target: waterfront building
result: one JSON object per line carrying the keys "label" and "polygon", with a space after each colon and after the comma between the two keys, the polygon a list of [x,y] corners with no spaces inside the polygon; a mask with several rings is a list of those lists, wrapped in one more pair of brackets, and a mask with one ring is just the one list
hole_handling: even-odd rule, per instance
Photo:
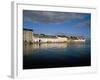
{"label": "waterfront building", "polygon": [[80,37],[71,36],[69,39],[67,36],[63,35],[51,35],[41,34],[37,34],[33,33],[33,30],[31,29],[23,29],[23,41],[26,43],[58,43],[69,42],[73,41],[71,42],[85,42],[85,39],[79,38]]}
{"label": "waterfront building", "polygon": [[25,29],[24,27],[23,32],[23,41],[26,42],[30,43],[33,42],[33,30],[31,29]]}

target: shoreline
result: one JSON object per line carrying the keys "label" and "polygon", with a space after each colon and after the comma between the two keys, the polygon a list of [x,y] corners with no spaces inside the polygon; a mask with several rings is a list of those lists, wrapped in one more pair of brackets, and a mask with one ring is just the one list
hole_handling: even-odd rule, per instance
{"label": "shoreline", "polygon": [[67,40],[69,41],[59,42],[22,42],[25,44],[36,44],[49,43],[71,43],[75,42],[75,43],[77,42],[81,43],[82,42],[86,42],[86,40]]}

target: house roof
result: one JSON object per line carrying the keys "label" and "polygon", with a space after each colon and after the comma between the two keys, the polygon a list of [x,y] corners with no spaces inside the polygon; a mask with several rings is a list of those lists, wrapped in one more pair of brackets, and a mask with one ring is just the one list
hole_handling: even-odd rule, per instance
{"label": "house roof", "polygon": [[31,29],[23,28],[23,30],[28,31],[34,31]]}
{"label": "house roof", "polygon": [[33,33],[34,37],[45,38],[58,38],[56,36],[50,35],[46,35],[38,34],[34,34]]}
{"label": "house roof", "polygon": [[57,35],[57,37],[67,38],[67,36],[63,35]]}

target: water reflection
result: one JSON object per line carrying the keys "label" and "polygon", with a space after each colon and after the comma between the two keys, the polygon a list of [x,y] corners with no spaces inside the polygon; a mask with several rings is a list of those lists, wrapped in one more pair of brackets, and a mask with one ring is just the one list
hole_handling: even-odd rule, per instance
{"label": "water reflection", "polygon": [[23,48],[23,69],[27,69],[42,68],[60,67],[64,67],[65,65],[65,67],[78,66],[90,66],[91,64],[91,59],[90,48],[90,44],[84,43],[42,43],[40,44],[33,44],[31,45],[27,44],[25,45],[24,43]]}
{"label": "water reflection", "polygon": [[31,45],[29,44],[24,44],[23,47],[24,54],[30,54],[36,50],[45,49],[58,49],[67,48],[68,46],[68,44],[66,43],[42,43],[40,44],[36,43]]}
{"label": "water reflection", "polygon": [[70,46],[76,48],[81,48],[82,46],[82,48],[86,46],[87,44],[84,42],[74,42],[76,43],[72,42],[74,43],[70,43]]}
{"label": "water reflection", "polygon": [[36,49],[40,48],[42,49],[46,48],[44,49],[49,48],[64,48],[68,46],[68,44],[66,43],[42,43],[40,44],[33,44],[33,48]]}
{"label": "water reflection", "polygon": [[40,43],[37,43],[33,44],[29,45],[31,44],[23,44],[23,53],[26,54],[31,54],[35,52],[37,50],[50,50],[63,51],[63,50],[71,47],[72,48],[76,48],[74,49],[78,48],[82,48],[80,47],[84,48],[86,46],[85,43],[42,43],[38,44]]}

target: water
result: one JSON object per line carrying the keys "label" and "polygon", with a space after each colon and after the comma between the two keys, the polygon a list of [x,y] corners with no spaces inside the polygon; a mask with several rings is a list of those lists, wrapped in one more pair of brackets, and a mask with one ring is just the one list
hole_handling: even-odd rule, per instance
{"label": "water", "polygon": [[28,45],[28,44],[23,46],[23,69],[29,69],[44,68],[49,68],[64,67],[71,67],[86,66],[90,66],[91,64],[91,54],[90,45],[89,43],[81,42],[76,42],[74,43],[44,43],[38,44]]}

